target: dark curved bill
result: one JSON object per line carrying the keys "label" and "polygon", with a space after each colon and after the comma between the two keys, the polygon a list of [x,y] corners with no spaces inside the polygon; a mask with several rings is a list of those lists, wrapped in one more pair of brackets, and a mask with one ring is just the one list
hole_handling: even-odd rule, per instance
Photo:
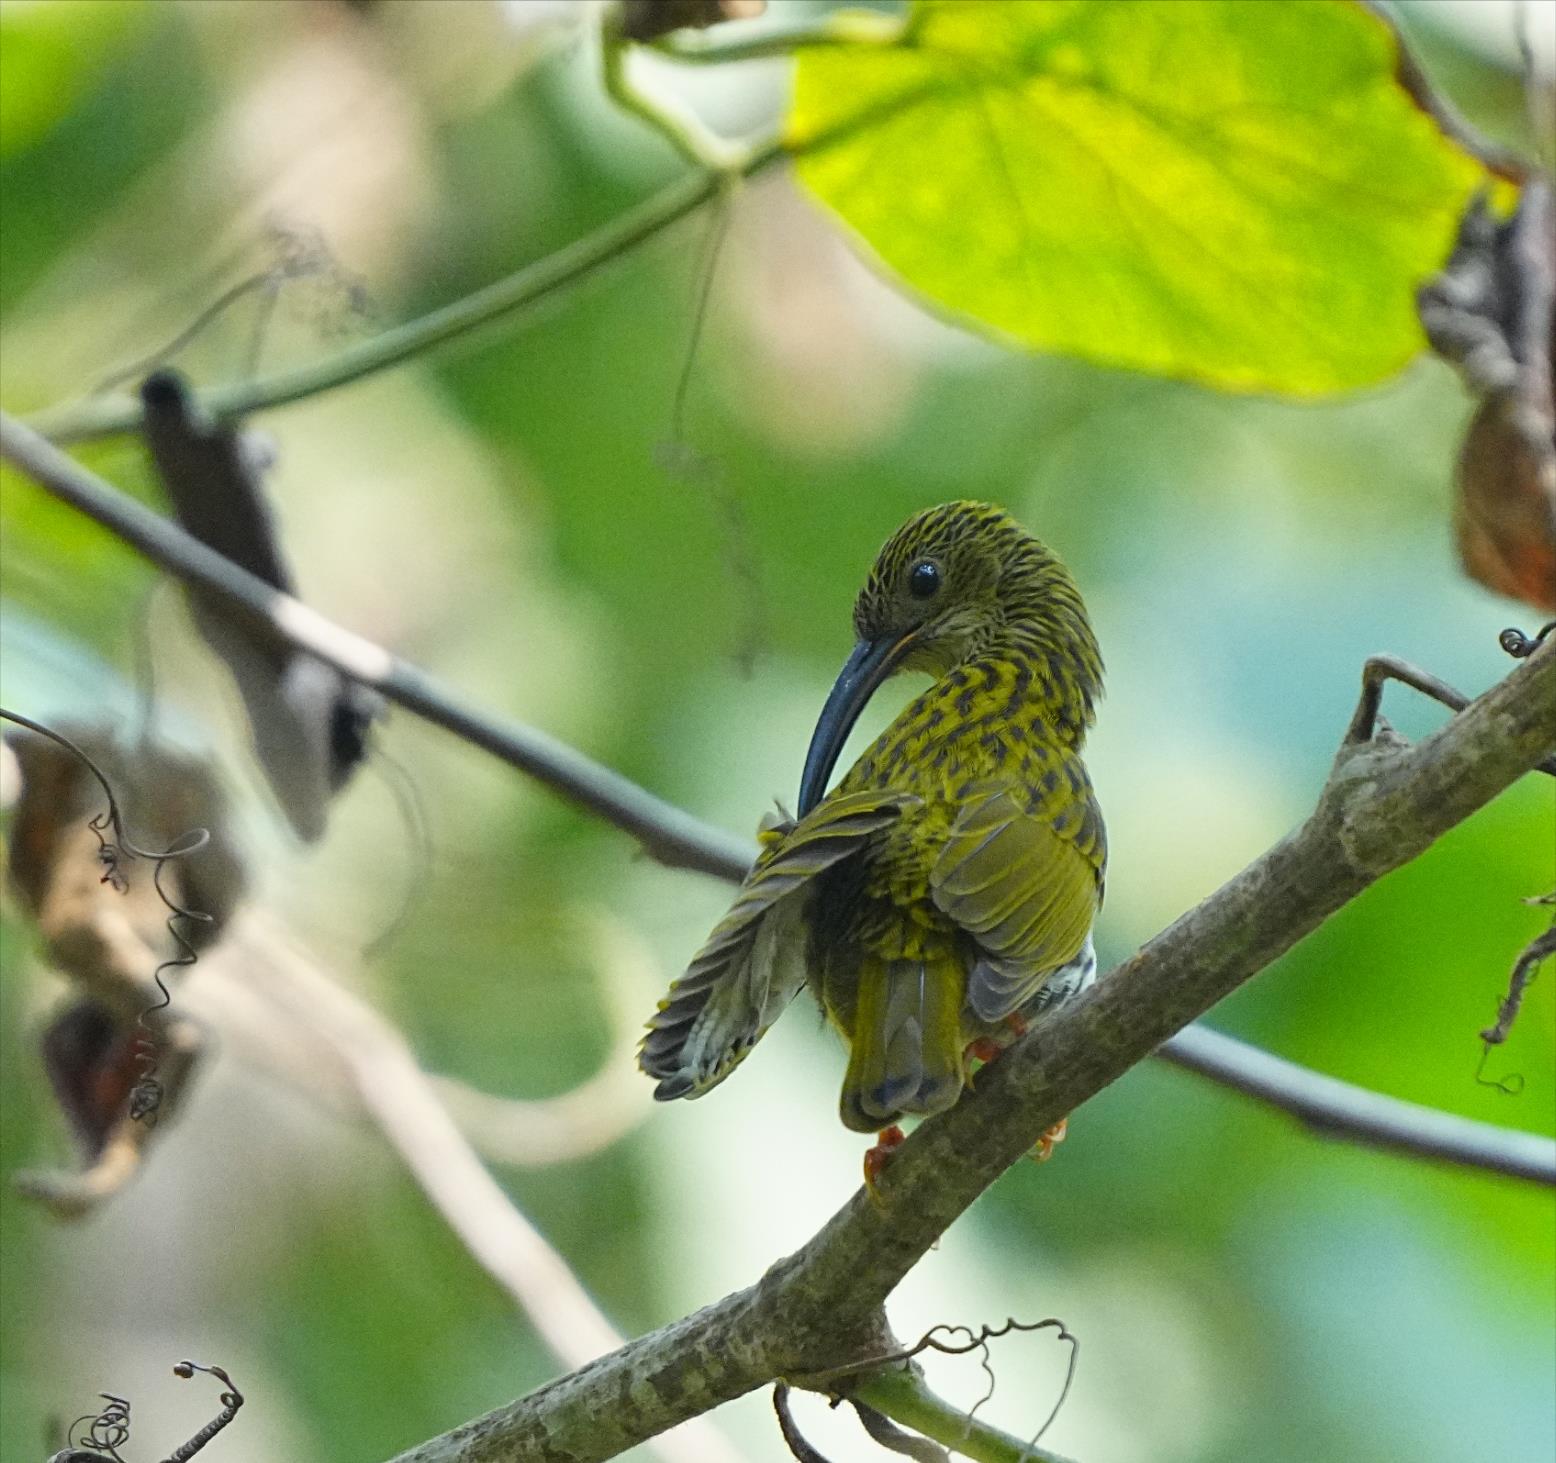
{"label": "dark curved bill", "polygon": [[798,813],[802,818],[820,802],[849,732],[875,689],[886,679],[914,636],[910,633],[895,640],[858,641],[843,667],[822,710],[811,739],[801,780]]}

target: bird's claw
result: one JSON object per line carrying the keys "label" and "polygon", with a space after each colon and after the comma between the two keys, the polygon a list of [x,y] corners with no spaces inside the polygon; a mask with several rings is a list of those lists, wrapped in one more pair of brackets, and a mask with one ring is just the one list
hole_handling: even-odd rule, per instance
{"label": "bird's claw", "polygon": [[877,1143],[866,1152],[863,1162],[864,1184],[871,1199],[879,1206],[882,1202],[877,1186],[878,1180],[890,1155],[906,1140],[901,1126],[893,1125],[879,1132]]}
{"label": "bird's claw", "polygon": [[1064,1118],[1043,1133],[1032,1151],[1034,1161],[1041,1163],[1050,1160],[1057,1145],[1063,1141],[1067,1134],[1068,1119]]}

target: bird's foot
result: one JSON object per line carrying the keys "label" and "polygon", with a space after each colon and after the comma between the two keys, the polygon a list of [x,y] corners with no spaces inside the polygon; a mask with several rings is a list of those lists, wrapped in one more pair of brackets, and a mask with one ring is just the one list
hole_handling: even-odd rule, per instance
{"label": "bird's foot", "polygon": [[1068,1119],[1064,1118],[1042,1134],[1032,1152],[1033,1160],[1040,1163],[1047,1161],[1052,1156],[1056,1146],[1064,1140],[1067,1134]]}
{"label": "bird's foot", "polygon": [[976,1038],[964,1047],[964,1064],[974,1061],[984,1064],[992,1062],[1015,1040],[1024,1035],[1027,1029],[1026,1020],[1018,1013],[1012,1013],[1005,1021],[1005,1026],[1010,1033],[1009,1037],[1003,1039],[995,1036],[985,1036]]}
{"label": "bird's foot", "polygon": [[878,1133],[878,1142],[864,1155],[863,1166],[865,1187],[870,1196],[878,1205],[882,1202],[877,1189],[877,1182],[889,1157],[905,1140],[905,1134],[900,1126],[892,1125]]}

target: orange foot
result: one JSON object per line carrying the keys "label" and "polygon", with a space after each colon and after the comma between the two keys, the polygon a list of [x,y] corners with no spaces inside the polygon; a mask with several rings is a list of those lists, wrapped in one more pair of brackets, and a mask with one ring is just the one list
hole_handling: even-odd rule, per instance
{"label": "orange foot", "polygon": [[899,1125],[893,1125],[879,1132],[877,1143],[865,1154],[863,1165],[865,1186],[873,1200],[880,1202],[876,1184],[889,1156],[905,1141],[905,1134]]}
{"label": "orange foot", "polygon": [[992,1062],[1004,1049],[994,1037],[980,1037],[968,1043],[964,1051],[964,1061],[976,1060],[983,1063]]}
{"label": "orange foot", "polygon": [[1052,1155],[1056,1146],[1066,1138],[1068,1118],[1064,1118],[1044,1133],[1033,1150],[1032,1157],[1037,1163],[1046,1162]]}

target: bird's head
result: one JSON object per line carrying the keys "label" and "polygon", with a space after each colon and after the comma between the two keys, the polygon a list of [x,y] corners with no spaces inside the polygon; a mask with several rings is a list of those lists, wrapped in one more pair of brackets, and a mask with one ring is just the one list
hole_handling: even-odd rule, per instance
{"label": "bird's head", "polygon": [[836,682],[813,735],[799,795],[801,817],[819,802],[848,732],[875,689],[890,675],[906,669],[940,676],[976,657],[1002,652],[1034,658],[1039,687],[1048,687],[1059,717],[1073,721],[1078,734],[1089,724],[1101,677],[1101,659],[1078,590],[1064,565],[1005,511],[987,503],[958,501],[923,510],[907,521],[884,543],[855,605],[853,618],[858,641]]}

